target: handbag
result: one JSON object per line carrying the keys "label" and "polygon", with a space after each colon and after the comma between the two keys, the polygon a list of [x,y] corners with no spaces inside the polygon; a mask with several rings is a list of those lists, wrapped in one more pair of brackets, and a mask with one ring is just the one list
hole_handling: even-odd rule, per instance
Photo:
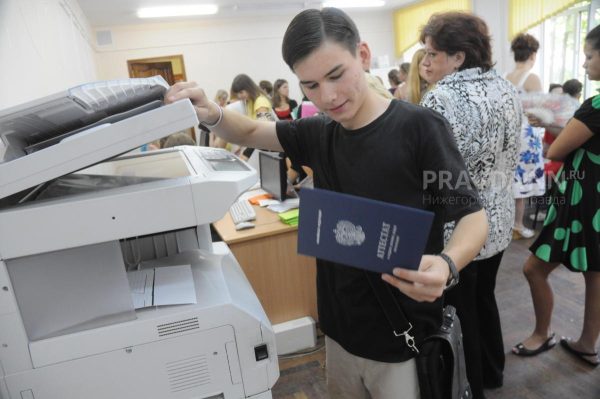
{"label": "handbag", "polygon": [[[448,305],[443,308],[443,321],[438,331],[425,338],[418,349],[411,333],[412,325],[408,320],[401,306],[392,292],[392,288],[380,279],[376,274],[365,272],[368,280],[396,337],[404,337],[406,344],[416,355],[416,363],[421,399],[471,399],[472,393],[467,379],[460,321],[453,306]],[[382,295],[383,291],[375,289],[379,285],[390,295]]]}
{"label": "handbag", "polygon": [[472,397],[470,386],[467,379],[460,321],[453,306],[447,305],[443,310],[443,323],[438,331],[425,339],[421,345],[420,353],[416,360],[419,383],[422,399],[442,399],[446,398],[459,399],[467,399]]}

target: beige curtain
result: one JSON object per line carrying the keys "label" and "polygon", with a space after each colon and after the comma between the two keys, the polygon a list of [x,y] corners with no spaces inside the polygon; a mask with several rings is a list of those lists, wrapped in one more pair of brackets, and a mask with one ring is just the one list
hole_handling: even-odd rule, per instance
{"label": "beige curtain", "polygon": [[509,5],[509,41],[519,33],[527,30],[549,18],[561,12],[575,4],[581,2],[580,0],[510,0]]}

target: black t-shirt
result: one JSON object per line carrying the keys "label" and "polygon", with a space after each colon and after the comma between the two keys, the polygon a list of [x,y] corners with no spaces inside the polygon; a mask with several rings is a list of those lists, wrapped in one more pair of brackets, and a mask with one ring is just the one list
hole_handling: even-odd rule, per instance
{"label": "black t-shirt", "polygon": [[[443,224],[481,209],[474,185],[463,184],[468,172],[445,119],[433,111],[394,99],[387,110],[367,126],[351,131],[346,130],[338,123],[320,116],[276,123],[278,138],[286,153],[295,164],[312,167],[316,187],[433,211],[435,216],[426,250],[428,254],[439,253],[443,248]],[[317,294],[320,326],[322,331],[354,355],[382,362],[400,362],[413,357],[412,351],[406,347],[404,339],[395,337],[368,282],[365,271],[317,259]],[[417,343],[437,329],[441,322],[441,298],[433,303],[419,303],[407,297],[394,288],[392,292],[396,295],[413,327]],[[444,185],[433,179],[441,170],[445,173]]]}

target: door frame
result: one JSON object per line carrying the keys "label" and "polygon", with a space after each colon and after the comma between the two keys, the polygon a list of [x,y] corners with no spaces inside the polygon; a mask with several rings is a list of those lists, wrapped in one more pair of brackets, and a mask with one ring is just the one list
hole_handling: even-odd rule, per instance
{"label": "door frame", "polygon": [[129,60],[127,60],[128,72],[130,78],[135,78],[135,72],[133,68],[133,64],[149,64],[161,62],[170,62],[172,70],[176,71],[175,65],[179,64],[181,68],[181,74],[174,74],[175,82],[169,82],[170,84],[179,81],[187,81],[184,62],[183,55],[170,55],[168,56],[163,56],[148,58]]}

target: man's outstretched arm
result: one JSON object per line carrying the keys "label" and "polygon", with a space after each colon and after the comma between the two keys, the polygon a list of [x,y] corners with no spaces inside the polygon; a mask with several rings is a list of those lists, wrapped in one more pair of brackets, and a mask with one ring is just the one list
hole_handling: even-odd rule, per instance
{"label": "man's outstretched arm", "polygon": [[209,100],[204,91],[194,82],[182,82],[174,85],[169,89],[165,95],[165,103],[171,103],[183,99],[190,99],[196,110],[199,120],[209,127],[211,131],[226,141],[248,147],[265,149],[275,151],[283,151],[277,137],[276,131],[275,122],[261,121],[256,121],[235,112],[220,108],[217,104]]}

